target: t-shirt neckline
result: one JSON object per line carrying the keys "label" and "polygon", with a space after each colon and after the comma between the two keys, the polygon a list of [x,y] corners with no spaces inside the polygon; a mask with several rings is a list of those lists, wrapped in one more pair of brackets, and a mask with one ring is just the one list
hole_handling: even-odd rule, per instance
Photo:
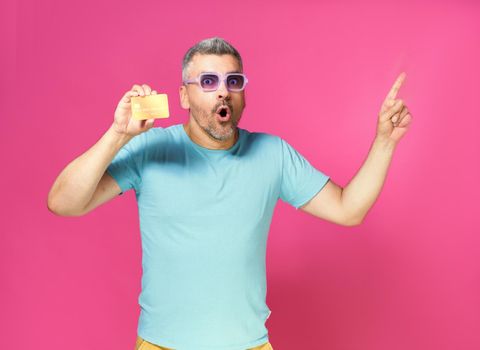
{"label": "t-shirt neckline", "polygon": [[231,153],[237,149],[239,147],[241,139],[243,134],[243,130],[241,128],[237,127],[237,128],[239,132],[238,138],[235,143],[234,145],[227,149],[209,149],[198,144],[193,141],[186,132],[182,123],[177,126],[181,129],[180,131],[184,139],[186,139],[187,143],[188,143],[198,150],[211,154],[220,154]]}

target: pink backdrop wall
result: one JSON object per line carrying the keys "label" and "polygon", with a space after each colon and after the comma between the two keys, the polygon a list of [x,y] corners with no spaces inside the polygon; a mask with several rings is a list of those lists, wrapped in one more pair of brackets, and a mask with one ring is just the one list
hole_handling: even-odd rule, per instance
{"label": "pink backdrop wall", "polygon": [[224,37],[241,52],[250,82],[246,92],[247,104],[239,127],[275,134],[285,138],[314,165],[331,176],[334,181],[344,187],[362,165],[374,136],[378,111],[384,98],[400,71],[408,73],[398,97],[404,99],[414,118],[410,130],[397,147],[382,193],[361,227],[342,227],[315,218],[279,201],[273,219],[267,251],[268,285],[267,303],[273,312],[267,323],[274,350],[293,349],[391,350],[396,349],[480,349],[480,282],[479,157],[480,5],[472,1],[432,1],[421,4],[387,1],[357,3],[300,1],[226,2],[222,1],[150,2],[24,0],[2,4],[0,23],[2,34],[0,117],[2,183],[0,253],[0,348],[71,349],[133,349],[136,333],[141,271],[141,249],[135,198],[132,190],[83,217],[69,218],[55,216],[46,209],[47,194],[56,176],[68,163],[91,147],[110,126],[118,99],[135,83],[145,83],[169,95],[171,118],[154,122],[162,127],[187,121],[187,112],[180,108],[178,93],[183,53],[198,40],[214,36]]}

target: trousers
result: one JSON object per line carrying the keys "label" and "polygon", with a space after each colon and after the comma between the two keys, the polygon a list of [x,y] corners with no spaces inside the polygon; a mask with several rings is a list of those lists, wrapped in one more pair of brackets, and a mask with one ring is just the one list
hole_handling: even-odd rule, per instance
{"label": "trousers", "polygon": [[[135,350],[175,350],[170,348],[160,346],[149,342],[137,335]],[[253,348],[245,349],[248,350],[273,350],[273,346],[268,342],[261,345],[257,346]]]}

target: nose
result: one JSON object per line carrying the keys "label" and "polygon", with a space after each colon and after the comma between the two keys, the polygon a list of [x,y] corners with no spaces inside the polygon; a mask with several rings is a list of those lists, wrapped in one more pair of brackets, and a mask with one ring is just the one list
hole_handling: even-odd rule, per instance
{"label": "nose", "polygon": [[230,93],[227,88],[226,86],[226,82],[224,81],[220,81],[219,86],[217,90],[217,97],[221,99],[222,98],[228,99],[230,97]]}

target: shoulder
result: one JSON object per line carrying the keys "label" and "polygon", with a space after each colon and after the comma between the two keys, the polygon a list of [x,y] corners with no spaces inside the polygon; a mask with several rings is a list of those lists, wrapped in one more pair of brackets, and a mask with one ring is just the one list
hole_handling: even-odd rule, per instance
{"label": "shoulder", "polygon": [[169,133],[167,128],[158,127],[154,127],[134,137],[127,143],[122,147],[123,152],[127,152],[133,155],[143,154],[147,153],[160,142],[167,139]]}
{"label": "shoulder", "polygon": [[178,125],[173,125],[168,127],[153,127],[145,132],[135,137],[136,143],[142,146],[146,147],[151,145],[170,141],[173,138],[178,138]]}
{"label": "shoulder", "polygon": [[247,135],[245,137],[247,141],[247,142],[251,143],[260,144],[264,146],[268,145],[272,147],[277,147],[281,145],[282,139],[278,136],[270,133],[258,131],[254,132],[251,132],[243,128],[243,132]]}

